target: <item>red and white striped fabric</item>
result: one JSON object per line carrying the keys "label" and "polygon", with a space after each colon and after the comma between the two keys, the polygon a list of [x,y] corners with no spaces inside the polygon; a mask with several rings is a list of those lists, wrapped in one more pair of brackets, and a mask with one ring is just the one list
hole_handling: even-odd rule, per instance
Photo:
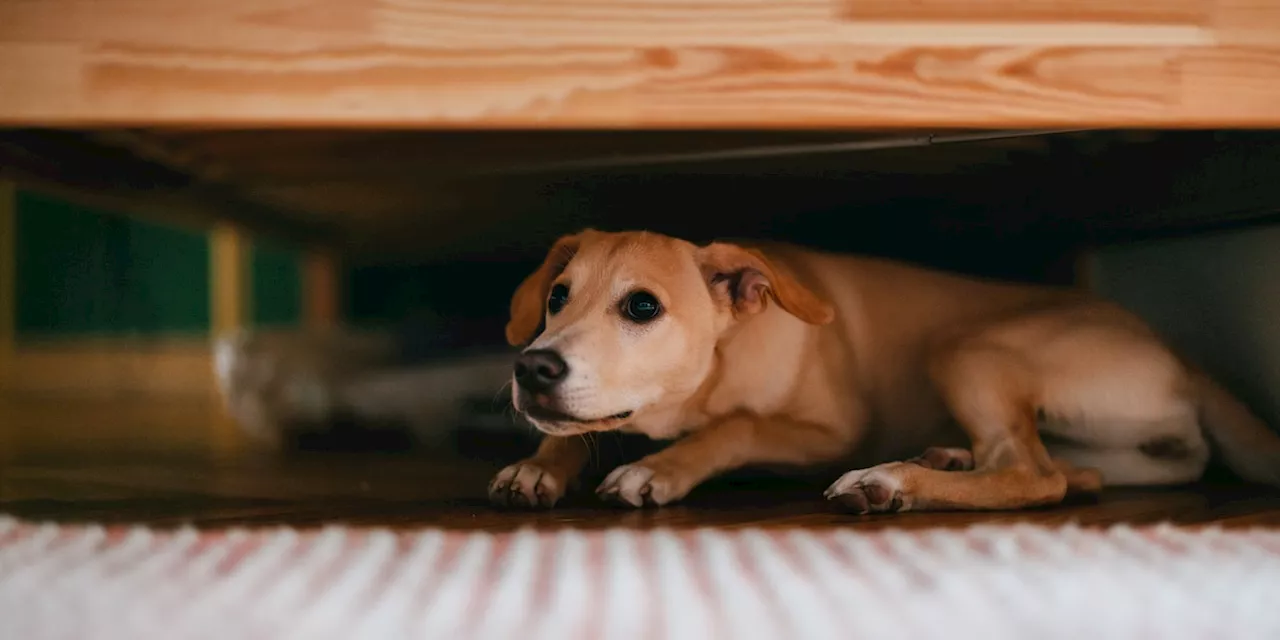
{"label": "red and white striped fabric", "polygon": [[246,639],[575,638],[891,638],[1072,639],[1280,638],[1280,531],[1157,528],[1052,529],[1023,526],[864,534],[843,530],[526,532],[506,534],[429,530],[402,533],[355,529],[228,531],[119,529],[31,524],[0,517],[0,638],[17,640],[191,638]]}

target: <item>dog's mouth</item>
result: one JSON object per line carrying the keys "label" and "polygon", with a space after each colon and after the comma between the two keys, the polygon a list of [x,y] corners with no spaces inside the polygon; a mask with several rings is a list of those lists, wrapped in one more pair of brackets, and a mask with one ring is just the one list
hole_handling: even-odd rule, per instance
{"label": "dog's mouth", "polygon": [[601,418],[583,418],[534,404],[520,409],[525,416],[537,422],[558,423],[566,423],[580,425],[601,425],[616,422],[627,419],[634,413],[630,410],[614,414]]}

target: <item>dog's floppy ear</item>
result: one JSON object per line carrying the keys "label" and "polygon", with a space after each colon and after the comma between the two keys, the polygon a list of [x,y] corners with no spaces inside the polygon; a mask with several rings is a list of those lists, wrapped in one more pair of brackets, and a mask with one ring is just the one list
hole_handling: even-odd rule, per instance
{"label": "dog's floppy ear", "polygon": [[768,298],[772,298],[783,309],[806,323],[818,325],[830,323],[835,315],[833,307],[768,260],[760,251],[723,243],[714,243],[697,249],[696,257],[704,277],[711,288],[713,297],[731,304],[735,315],[758,313],[766,307]]}
{"label": "dog's floppy ear", "polygon": [[510,318],[505,330],[507,341],[514,347],[532,340],[542,323],[546,299],[553,282],[561,273],[577,251],[585,232],[560,237],[548,253],[540,267],[526,278],[517,289],[513,295],[510,306]]}

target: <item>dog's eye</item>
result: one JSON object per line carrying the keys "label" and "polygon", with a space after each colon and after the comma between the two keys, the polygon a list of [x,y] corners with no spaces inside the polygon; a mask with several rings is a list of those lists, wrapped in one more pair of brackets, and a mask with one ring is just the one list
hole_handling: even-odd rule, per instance
{"label": "dog's eye", "polygon": [[660,302],[653,294],[645,291],[638,291],[628,295],[623,304],[623,310],[627,317],[636,322],[643,323],[651,321],[658,317],[662,310]]}
{"label": "dog's eye", "polygon": [[557,284],[552,288],[547,301],[547,309],[550,314],[554,315],[561,311],[567,303],[569,295],[569,288],[563,284]]}

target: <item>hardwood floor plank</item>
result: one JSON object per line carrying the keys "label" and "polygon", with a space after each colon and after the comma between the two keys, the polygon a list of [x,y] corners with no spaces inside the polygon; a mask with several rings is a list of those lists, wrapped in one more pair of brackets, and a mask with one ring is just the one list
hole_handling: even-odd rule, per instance
{"label": "hardwood floor plank", "polygon": [[1204,485],[1174,489],[1109,491],[1099,498],[1076,500],[1057,507],[1017,512],[973,513],[914,513],[880,516],[849,516],[821,499],[822,480],[723,479],[696,490],[684,503],[666,508],[635,511],[599,504],[589,491],[569,497],[563,507],[550,512],[504,511],[490,506],[483,495],[493,464],[410,456],[323,456],[242,463],[141,462],[125,463],[37,463],[8,465],[0,473],[0,511],[24,518],[73,522],[144,523],[161,526],[192,524],[202,527],[293,525],[310,528],[330,523],[407,528],[428,526],[505,531],[528,527],[546,528],[763,527],[855,528],[860,530],[903,529],[1020,523],[1101,527],[1119,523],[1280,527],[1280,493],[1270,489],[1232,485]]}
{"label": "hardwood floor plank", "polygon": [[1072,523],[1096,527],[1120,523],[1280,527],[1280,491],[1216,480],[1187,488],[1107,490],[1100,498],[1079,498],[1057,507],[1017,512],[909,514],[853,517],[821,498],[832,473],[793,477],[745,471],[711,481],[674,506],[636,511],[600,503],[592,491],[607,470],[653,451],[656,445],[638,437],[597,440],[594,461],[577,490],[552,512],[504,511],[488,505],[487,482],[506,463],[525,455],[531,444],[525,433],[464,430],[430,448],[401,453],[304,452],[280,454],[250,448],[222,451],[208,426],[217,412],[212,406],[144,399],[30,399],[0,403],[0,436],[19,445],[18,456],[0,462],[0,513],[37,520],[208,527],[348,524],[399,528],[438,527],[508,531],[524,528],[717,527],[908,529],[1015,523],[1057,525]]}

